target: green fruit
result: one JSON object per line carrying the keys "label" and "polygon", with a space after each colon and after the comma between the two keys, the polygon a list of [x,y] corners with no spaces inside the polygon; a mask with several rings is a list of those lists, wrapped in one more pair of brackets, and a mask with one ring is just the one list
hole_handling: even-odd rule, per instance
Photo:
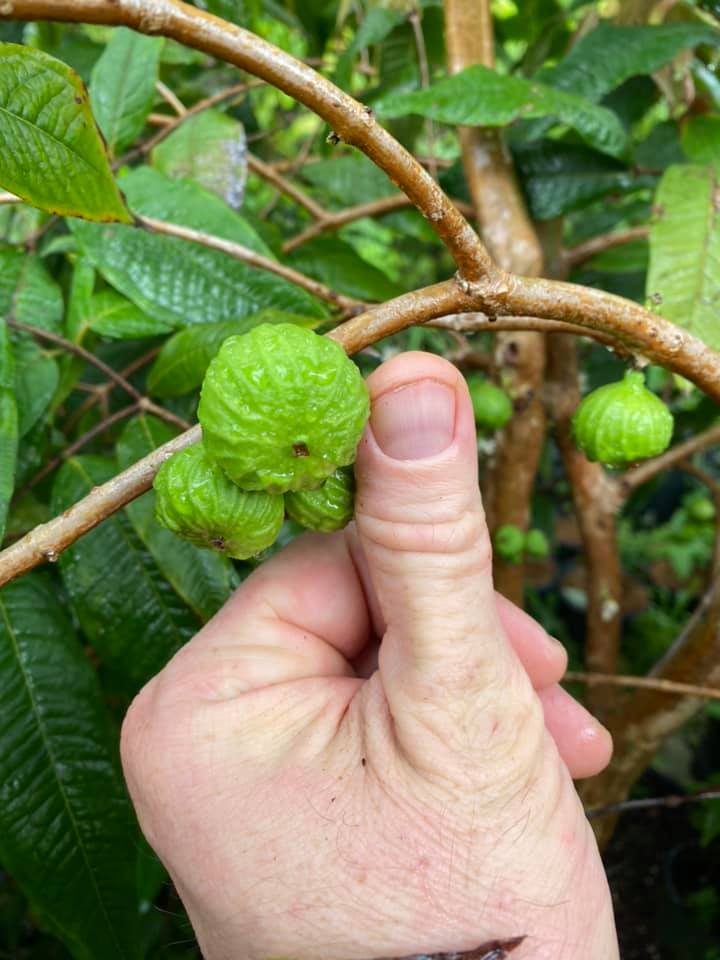
{"label": "green fruit", "polygon": [[207,455],[202,442],[177,453],[164,463],[155,478],[156,516],[160,523],[178,535],[200,547],[211,548],[237,559],[245,559],[260,553],[276,540],[284,519],[283,497],[244,491],[229,481],[223,472]]}
{"label": "green fruit", "polygon": [[704,494],[698,493],[690,496],[686,499],[685,504],[689,517],[698,522],[706,522],[714,519],[716,514],[716,508],[711,498]]}
{"label": "green fruit", "polygon": [[525,534],[521,529],[513,525],[504,525],[495,532],[494,541],[494,549],[498,556],[510,563],[516,563],[520,561],[525,547]]}
{"label": "green fruit", "polygon": [[573,430],[577,444],[591,461],[599,461],[608,466],[615,467],[660,454],[669,446],[673,430],[673,416],[659,398],[645,387],[643,374],[639,372],[628,372],[623,380],[597,389],[584,398],[573,415]]}
{"label": "green fruit", "polygon": [[479,376],[468,377],[468,385],[472,402],[476,424],[480,428],[493,431],[502,428],[511,418],[513,414],[513,405],[510,396],[502,389]]}
{"label": "green fruit", "polygon": [[246,490],[263,490],[272,493],[315,488],[339,467],[352,463],[369,411],[368,391],[358,370],[336,342],[292,324],[262,324],[245,335],[227,338],[209,367],[204,381],[198,413],[207,452],[234,482]]}
{"label": "green fruit", "polygon": [[531,529],[527,534],[525,538],[524,549],[528,556],[535,558],[546,558],[550,552],[549,542],[545,534],[540,529]]}
{"label": "green fruit", "polygon": [[287,515],[306,528],[326,532],[331,532],[345,527],[353,517],[354,507],[354,475],[352,469],[345,467],[337,470],[317,490],[292,492],[285,494],[285,504]]}

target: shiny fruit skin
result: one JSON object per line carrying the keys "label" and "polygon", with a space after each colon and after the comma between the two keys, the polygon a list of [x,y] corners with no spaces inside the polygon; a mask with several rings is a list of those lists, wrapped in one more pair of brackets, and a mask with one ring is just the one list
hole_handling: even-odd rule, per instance
{"label": "shiny fruit skin", "polygon": [[573,431],[577,444],[590,461],[598,461],[610,467],[617,467],[658,455],[668,447],[672,436],[674,420],[671,413],[662,401],[644,386],[643,373],[632,371],[621,381],[598,388],[583,399],[573,417]]}
{"label": "shiny fruit skin", "polygon": [[473,407],[476,424],[480,429],[493,431],[502,428],[513,416],[513,406],[511,398],[504,390],[480,376],[468,377],[468,386]]}
{"label": "shiny fruit skin", "polygon": [[200,547],[214,549],[236,559],[247,559],[272,546],[284,521],[284,498],[260,492],[247,492],[234,485],[207,455],[203,445],[199,443],[175,454],[163,464],[155,478],[156,516],[160,523],[179,536]]}
{"label": "shiny fruit skin", "polygon": [[290,492],[285,495],[285,505],[288,516],[306,528],[324,532],[330,532],[344,528],[353,519],[355,486],[352,468],[344,467],[337,470],[318,488],[314,490]]}
{"label": "shiny fruit skin", "polygon": [[210,364],[202,388],[198,416],[203,428],[203,438],[207,451],[232,481],[247,490],[263,490],[273,493],[316,488],[339,467],[352,463],[369,411],[368,391],[359,371],[336,342],[292,324],[262,324],[245,335],[228,338]]}

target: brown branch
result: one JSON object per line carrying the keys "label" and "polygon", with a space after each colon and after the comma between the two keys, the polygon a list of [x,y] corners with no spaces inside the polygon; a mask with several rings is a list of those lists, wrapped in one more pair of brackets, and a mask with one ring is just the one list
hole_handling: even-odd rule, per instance
{"label": "brown branch", "polygon": [[245,246],[183,226],[135,214],[135,223],[140,227],[155,233],[182,239],[223,253],[237,260],[270,272],[305,290],[315,296],[344,311],[352,312],[362,305],[361,301],[337,293],[325,285],[288,266],[256,252]]}
{"label": "brown branch", "polygon": [[[412,29],[417,54],[419,71],[422,89],[428,89],[431,80],[427,54],[427,49],[422,24],[422,10],[417,2],[415,6],[411,11],[408,18]],[[436,181],[438,176],[438,168],[434,158],[435,132],[435,124],[431,118],[425,118],[424,124],[426,132],[427,144],[430,154],[428,170]]]}
{"label": "brown branch", "polygon": [[251,153],[248,157],[249,169],[277,188],[282,193],[291,198],[315,218],[319,220],[323,220],[331,215],[328,211],[303,190],[293,184],[272,166],[264,162]]}
{"label": "brown branch", "polygon": [[586,241],[563,251],[563,258],[568,268],[575,268],[583,264],[595,256],[610,249],[630,243],[638,239],[644,239],[648,237],[650,227],[642,225],[593,237]]}
{"label": "brown branch", "polygon": [[[534,332],[499,333],[495,345],[496,364],[503,369],[517,414],[499,435],[494,456],[490,462],[484,480],[483,493],[491,529],[508,524],[524,529],[528,527],[532,492],[545,434],[545,413],[541,398],[545,359],[545,341],[541,334]],[[503,269],[526,275],[536,275],[542,271],[542,251],[516,179],[511,159],[500,130],[460,127],[459,134],[465,172],[482,237],[496,263]],[[454,74],[476,63],[494,68],[494,37],[488,0],[444,0],[449,72]],[[495,558],[495,579],[498,590],[516,603],[523,604],[525,564],[511,564]],[[518,312],[532,314],[532,310]]]}
{"label": "brown branch", "polygon": [[607,334],[571,323],[534,317],[522,317],[500,316],[492,319],[483,314],[473,313],[438,318],[429,322],[427,326],[454,331],[458,333],[524,331],[532,331],[551,334],[569,334],[591,338],[611,348],[622,352],[622,348],[614,338]]}
{"label": "brown branch", "polygon": [[157,81],[155,88],[163,99],[174,111],[178,117],[182,117],[189,113],[187,109],[174,92],[165,84],[161,81]]}
{"label": "brown branch", "polygon": [[22,199],[9,192],[0,192],[0,205],[9,205],[20,204],[24,202]]}
{"label": "brown branch", "polygon": [[322,233],[336,230],[349,223],[365,217],[380,216],[412,205],[407,197],[402,194],[396,194],[376,200],[349,207],[336,212],[323,210],[319,219],[300,233],[286,241],[283,247],[283,252],[288,253]]}
{"label": "brown branch", "polygon": [[576,671],[567,671],[563,679],[569,682],[579,682],[589,686],[612,686],[631,687],[657,691],[668,694],[686,696],[690,696],[713,700],[720,700],[720,688],[710,687],[673,681],[651,676],[638,676]]}
{"label": "brown branch", "polygon": [[586,811],[586,816],[590,820],[609,815],[616,815],[636,810],[641,810],[664,807],[673,809],[682,806],[699,802],[713,800],[720,800],[720,788],[704,790],[694,794],[684,795],[671,795],[662,797],[633,799],[594,808]]}
{"label": "brown branch", "polygon": [[495,266],[474,231],[433,179],[408,151],[377,122],[372,112],[311,68],[258,36],[178,0],[53,0],[4,0],[0,12],[0,19],[69,21],[121,25],[154,35],[162,35],[230,63],[268,82],[321,116],[342,141],[361,150],[395,182],[424,214],[450,251],[464,277],[473,280],[498,273]]}
{"label": "brown branch", "polygon": [[716,444],[720,443],[720,424],[713,426],[681,443],[675,445],[659,456],[651,459],[625,473],[622,479],[622,485],[627,494],[657,476],[660,472],[679,465],[690,456],[703,451]]}

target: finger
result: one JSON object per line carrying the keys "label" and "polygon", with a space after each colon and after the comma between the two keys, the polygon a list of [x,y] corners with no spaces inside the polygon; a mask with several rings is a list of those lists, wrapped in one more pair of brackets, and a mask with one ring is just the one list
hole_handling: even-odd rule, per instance
{"label": "finger", "polygon": [[560,754],[573,778],[578,779],[594,776],[602,771],[609,764],[612,754],[612,739],[610,734],[588,711],[560,686],[556,685],[538,692],[543,709],[546,728],[553,738]]}
{"label": "finger", "polygon": [[532,617],[501,594],[496,593],[496,603],[500,622],[509,641],[529,677],[534,689],[539,690],[558,683],[566,671],[568,660],[566,650],[560,642],[549,635],[545,629]]}
{"label": "finger", "polygon": [[507,696],[512,687],[520,697],[529,695],[518,675],[521,671],[504,636],[497,611],[491,571],[491,546],[478,486],[475,424],[467,387],[456,368],[443,359],[429,354],[409,353],[394,358],[374,372],[368,382],[372,403],[371,419],[359,448],[357,463],[356,526],[386,629],[379,655],[383,684],[397,726],[404,710],[438,717],[438,707],[455,708],[492,688],[505,697],[506,716],[512,715],[513,700]]}
{"label": "finger", "polygon": [[349,661],[365,646],[369,638],[370,626],[363,590],[342,534],[305,534],[261,566],[242,584],[221,610],[172,661],[172,673],[176,684],[180,674],[188,679],[197,695],[205,699],[230,699],[250,689],[308,677],[351,676],[355,673]]}
{"label": "finger", "polygon": [[[495,598],[498,616],[506,636],[527,673],[534,689],[538,690],[558,683],[567,669],[567,654],[562,644],[550,636],[540,624],[509,600],[496,591]],[[385,634],[386,626],[374,588],[367,561],[354,524],[346,528],[346,539],[356,568],[364,588],[374,633],[380,638]],[[358,675],[366,677],[377,668],[379,647],[371,642],[353,662]]]}

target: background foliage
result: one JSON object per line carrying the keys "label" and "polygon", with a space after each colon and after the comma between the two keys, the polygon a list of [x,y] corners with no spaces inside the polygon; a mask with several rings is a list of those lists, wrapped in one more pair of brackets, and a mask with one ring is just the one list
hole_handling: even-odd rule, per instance
{"label": "background foliage", "polygon": [[[425,220],[411,208],[355,219],[296,245],[293,240],[313,223],[312,201],[327,219],[350,206],[383,200],[397,191],[361,154],[327,142],[324,124],[281,93],[176,43],[104,26],[0,23],[0,184],[32,204],[0,204],[0,542],[11,543],[174,435],[183,421],[192,422],[204,369],[224,338],[260,322],[288,320],[324,331],[335,320],[332,307],[286,280],[213,250],[131,225],[134,214],[204,231],[281,261],[349,297],[372,303],[448,277],[454,265]],[[716,3],[674,3],[661,26],[617,25],[612,4],[556,0],[493,0],[499,65],[447,76],[442,4],[435,1],[208,0],[197,5],[244,25],[312,64],[363,101],[438,177],[450,196],[468,202],[455,124],[505,128],[525,197],[536,222],[561,225],[567,249],[599,235],[636,228],[633,241],[578,261],[571,278],[645,303],[720,349],[720,35]],[[0,958],[189,958],[197,955],[178,901],[134,823],[117,763],[118,727],[131,697],[220,606],[251,568],[185,544],[156,524],[151,491],[79,540],[52,566],[1,589],[0,603]],[[720,805],[710,804],[627,816],[607,853],[626,957],[720,958]],[[694,461],[703,474],[670,471],[634,493],[619,524],[624,569],[622,671],[645,674],[670,646],[702,596],[714,547],[720,461],[712,447]],[[556,447],[548,436],[532,504],[532,524],[551,540],[552,556],[530,563],[527,606],[569,649],[573,667],[582,666],[587,585],[577,524]],[[714,704],[668,741],[635,792],[684,793],[720,784],[720,710]],[[442,330],[414,328],[366,351],[357,359],[365,373],[401,348],[431,349],[504,380],[493,362],[491,333],[464,338]],[[647,377],[676,413],[676,442],[716,423],[717,407],[692,386],[653,366]],[[586,390],[619,377],[626,362],[597,343],[581,341],[582,383]],[[256,158],[300,188],[310,205],[278,189]],[[493,440],[478,442],[482,463],[492,454]],[[125,379],[125,388],[107,376],[107,366]]]}

